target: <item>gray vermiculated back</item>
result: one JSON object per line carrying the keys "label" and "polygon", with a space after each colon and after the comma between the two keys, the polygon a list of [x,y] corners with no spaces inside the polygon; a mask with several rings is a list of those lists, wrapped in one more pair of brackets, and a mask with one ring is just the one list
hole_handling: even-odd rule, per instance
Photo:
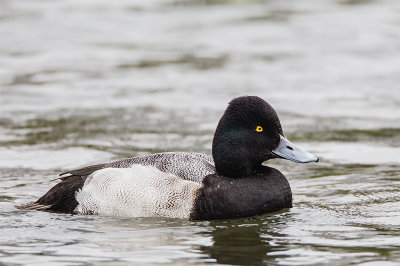
{"label": "gray vermiculated back", "polygon": [[[161,171],[171,173],[183,179],[201,183],[204,177],[215,172],[214,161],[210,155],[196,153],[174,152],[167,152],[165,153],[153,154],[129,158],[104,164],[104,168],[128,168],[134,164],[139,164],[147,166],[153,166],[157,168]],[[74,174],[74,170],[68,173]]]}

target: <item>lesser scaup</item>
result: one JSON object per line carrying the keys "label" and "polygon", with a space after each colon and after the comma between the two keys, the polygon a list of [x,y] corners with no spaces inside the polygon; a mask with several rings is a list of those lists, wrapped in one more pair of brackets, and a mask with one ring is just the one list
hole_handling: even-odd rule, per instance
{"label": "lesser scaup", "polygon": [[150,217],[154,216],[184,218],[199,220],[223,219],[245,217],[268,213],[292,207],[292,193],[288,182],[282,173],[273,168],[261,164],[271,158],[282,158],[302,163],[317,162],[317,157],[296,147],[284,137],[278,116],[272,107],[261,98],[254,96],[243,96],[232,100],[220,120],[215,133],[212,146],[212,156],[197,153],[171,152],[135,157],[113,162],[86,167],[61,174],[61,181],[34,203],[18,207],[29,210],[48,210],[58,212],[76,212],[84,214],[91,214],[138,217]]}

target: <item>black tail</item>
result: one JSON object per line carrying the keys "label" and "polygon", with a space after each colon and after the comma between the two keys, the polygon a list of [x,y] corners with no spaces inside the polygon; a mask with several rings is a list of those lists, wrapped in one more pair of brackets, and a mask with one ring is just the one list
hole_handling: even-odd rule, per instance
{"label": "black tail", "polygon": [[31,210],[48,210],[58,212],[73,212],[78,204],[75,198],[75,193],[83,187],[85,180],[80,176],[69,176],[59,183],[50,189],[48,192],[35,202],[27,205],[17,206],[18,209]]}
{"label": "black tail", "polygon": [[56,178],[62,181],[53,187],[44,195],[34,203],[18,206],[17,207],[18,209],[29,210],[47,210],[57,212],[73,212],[78,204],[75,198],[75,193],[83,187],[85,181],[87,176],[100,169],[104,168],[107,164],[100,164],[96,165],[93,165],[70,171],[60,174],[61,178]]}

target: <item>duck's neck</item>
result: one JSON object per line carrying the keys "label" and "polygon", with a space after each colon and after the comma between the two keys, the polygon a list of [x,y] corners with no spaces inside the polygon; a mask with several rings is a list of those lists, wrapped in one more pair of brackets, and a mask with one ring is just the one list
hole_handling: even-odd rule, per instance
{"label": "duck's neck", "polygon": [[221,176],[237,178],[238,177],[243,177],[251,175],[254,171],[255,168],[253,164],[244,158],[238,158],[238,156],[230,156],[230,154],[226,155],[226,154],[222,156],[217,154],[213,154],[216,170],[217,174]]}
{"label": "duck's neck", "polygon": [[261,158],[257,159],[252,154],[248,154],[249,152],[243,149],[240,149],[240,144],[239,146],[228,142],[221,142],[215,141],[214,137],[213,148],[212,152],[217,174],[221,176],[236,178],[249,176],[253,174],[261,165],[263,161]]}

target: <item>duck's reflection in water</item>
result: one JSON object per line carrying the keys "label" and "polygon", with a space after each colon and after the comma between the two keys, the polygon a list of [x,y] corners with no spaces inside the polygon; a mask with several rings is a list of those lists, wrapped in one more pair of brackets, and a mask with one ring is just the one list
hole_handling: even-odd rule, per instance
{"label": "duck's reflection in water", "polygon": [[269,243],[270,238],[274,233],[275,229],[271,228],[275,224],[279,224],[279,227],[283,226],[281,216],[276,217],[270,216],[268,217],[261,217],[242,220],[210,222],[210,225],[216,229],[212,232],[213,246],[200,246],[200,250],[205,253],[210,257],[215,259],[217,263],[224,264],[247,265],[255,265],[268,264],[268,260],[273,258],[267,258],[267,254],[271,251],[276,249],[278,247],[271,247]]}

